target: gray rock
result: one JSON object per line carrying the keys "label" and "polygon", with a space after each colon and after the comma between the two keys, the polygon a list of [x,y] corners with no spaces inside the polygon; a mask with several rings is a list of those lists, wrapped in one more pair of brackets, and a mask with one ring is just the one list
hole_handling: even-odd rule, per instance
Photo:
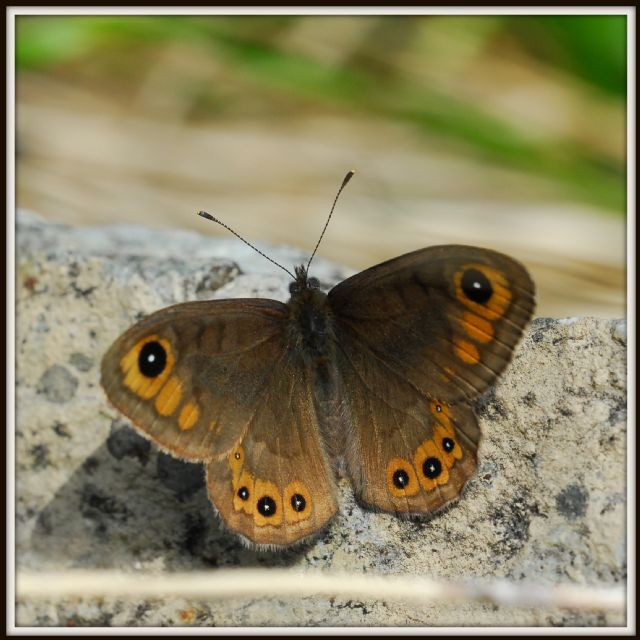
{"label": "gray rock", "polygon": [[[113,339],[141,316],[171,303],[213,297],[263,296],[287,299],[288,277],[236,241],[207,238],[192,233],[118,227],[79,229],[45,223],[34,216],[21,214],[17,225],[16,426],[16,558],[18,568],[41,571],[85,567],[167,571],[229,567],[296,567],[315,570],[421,575],[445,579],[504,577],[557,584],[615,585],[626,581],[626,326],[619,320],[536,318],[503,378],[476,404],[483,432],[478,471],[460,501],[430,521],[409,521],[359,508],[346,481],[340,480],[341,512],[318,540],[281,553],[249,550],[221,527],[208,501],[200,468],[164,456],[133,432],[107,401],[99,383],[98,363]],[[18,601],[16,612],[18,625],[199,625],[624,625],[623,615],[472,604],[456,607],[318,597],[283,599],[265,597],[203,602],[170,599],[136,602],[113,600]],[[319,259],[314,273],[327,288],[349,273]],[[293,248],[268,248],[269,254],[290,268],[305,256]]]}

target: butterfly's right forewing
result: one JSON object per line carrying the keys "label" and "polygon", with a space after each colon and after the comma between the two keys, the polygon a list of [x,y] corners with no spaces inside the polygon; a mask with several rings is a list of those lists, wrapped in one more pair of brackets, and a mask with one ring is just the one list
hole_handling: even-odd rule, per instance
{"label": "butterfly's right forewing", "polygon": [[115,341],[103,359],[101,382],[112,404],[131,419],[137,429],[169,453],[189,461],[205,461],[220,457],[232,449],[243,436],[252,416],[261,402],[266,384],[276,370],[286,350],[285,330],[287,313],[285,305],[271,300],[227,300],[179,304],[152,314],[137,323]]}

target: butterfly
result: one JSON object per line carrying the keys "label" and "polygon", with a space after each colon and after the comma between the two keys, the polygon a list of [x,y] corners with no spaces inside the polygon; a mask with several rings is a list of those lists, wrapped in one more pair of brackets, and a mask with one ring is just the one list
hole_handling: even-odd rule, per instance
{"label": "butterfly", "polygon": [[101,361],[101,383],[111,403],[131,420],[137,430],[163,450],[180,459],[205,464],[209,500],[229,530],[257,547],[285,547],[320,533],[338,512],[336,475],[347,475],[359,502],[366,507],[403,516],[429,516],[458,498],[475,470],[481,433],[471,402],[493,385],[506,366],[534,310],[534,285],[526,269],[514,259],[491,250],[459,245],[427,247],[389,260],[346,279],[325,293],[316,279],[308,275],[309,263],[295,268],[288,303],[267,299],[233,299],[182,303],[158,311],[136,323],[115,341]]}

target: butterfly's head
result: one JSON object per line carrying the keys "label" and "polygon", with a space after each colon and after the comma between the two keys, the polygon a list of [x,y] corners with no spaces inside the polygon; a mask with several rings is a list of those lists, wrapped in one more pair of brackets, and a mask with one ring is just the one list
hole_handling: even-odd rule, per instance
{"label": "butterfly's head", "polygon": [[303,265],[294,268],[295,274],[295,280],[289,284],[289,291],[292,297],[299,296],[305,291],[308,290],[319,289],[320,285],[319,280],[313,277],[308,277],[307,268]]}

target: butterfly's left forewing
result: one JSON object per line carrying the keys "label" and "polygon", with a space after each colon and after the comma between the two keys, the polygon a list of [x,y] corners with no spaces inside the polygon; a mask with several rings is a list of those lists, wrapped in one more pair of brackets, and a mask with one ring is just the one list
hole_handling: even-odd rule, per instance
{"label": "butterfly's left forewing", "polygon": [[493,385],[508,363],[534,308],[534,286],[525,268],[513,259],[494,251],[466,246],[446,245],[427,248],[401,256],[366,270],[340,283],[329,292],[329,299],[343,341],[354,341],[398,373],[423,393],[446,401],[472,400]]}
{"label": "butterfly's left forewing", "polygon": [[402,256],[367,270],[337,285],[328,295],[334,318],[336,368],[343,388],[348,439],[345,449],[346,466],[360,500],[372,506],[396,513],[432,513],[457,497],[474,470],[480,433],[470,402],[494,383],[511,358],[515,346],[534,309],[533,285],[525,269],[512,259],[492,251],[460,246],[432,247]]}

